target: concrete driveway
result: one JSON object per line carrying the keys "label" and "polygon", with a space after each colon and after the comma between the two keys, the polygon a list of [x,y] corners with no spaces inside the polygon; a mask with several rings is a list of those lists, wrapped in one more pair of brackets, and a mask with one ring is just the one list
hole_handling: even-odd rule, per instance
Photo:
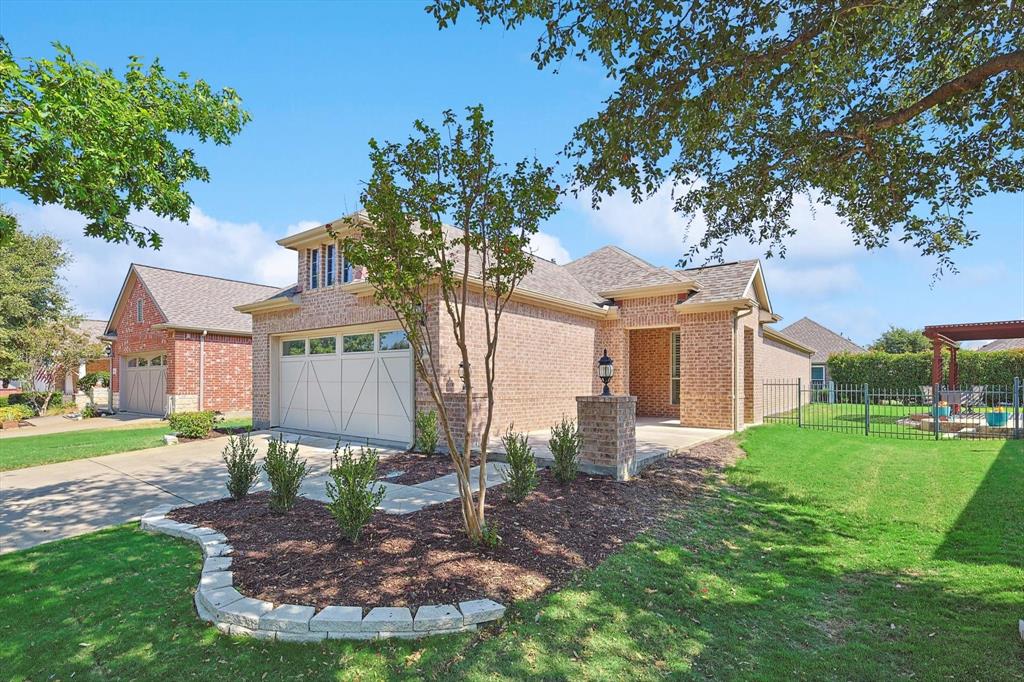
{"label": "concrete driveway", "polygon": [[0,430],[0,441],[11,438],[86,430],[138,426],[157,425],[164,421],[161,418],[134,414],[119,413],[115,415],[78,420],[70,419],[63,416],[53,416],[37,417],[26,421],[31,425],[14,429],[6,429]]}
{"label": "concrete driveway", "polygon": [[[220,454],[227,441],[226,437],[23,469],[0,473],[0,553],[5,553],[123,523],[139,517],[150,508],[163,504],[197,503],[225,497],[227,475]],[[311,472],[303,488],[303,494],[324,485],[334,443],[326,440],[302,437],[299,454],[310,463]],[[262,458],[269,434],[262,432],[254,434]],[[260,481],[256,490],[267,488],[265,479]],[[382,456],[391,451],[380,449]]]}

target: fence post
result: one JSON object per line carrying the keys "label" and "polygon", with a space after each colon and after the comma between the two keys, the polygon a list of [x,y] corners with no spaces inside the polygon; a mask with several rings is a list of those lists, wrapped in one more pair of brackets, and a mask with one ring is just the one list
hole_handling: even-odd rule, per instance
{"label": "fence post", "polygon": [[1021,381],[1020,377],[1015,377],[1013,385],[1013,396],[1014,426],[1014,438],[1018,439],[1021,438],[1020,424],[1021,398]]}
{"label": "fence post", "polygon": [[865,412],[865,435],[870,435],[870,410],[869,385],[865,382],[863,385],[863,392]]}
{"label": "fence post", "polygon": [[802,428],[803,424],[802,417],[802,378],[798,376],[797,381],[797,388],[798,428]]}
{"label": "fence post", "polygon": [[940,428],[938,411],[939,401],[939,383],[933,384],[932,401],[932,417],[934,438],[939,441],[940,438]]}

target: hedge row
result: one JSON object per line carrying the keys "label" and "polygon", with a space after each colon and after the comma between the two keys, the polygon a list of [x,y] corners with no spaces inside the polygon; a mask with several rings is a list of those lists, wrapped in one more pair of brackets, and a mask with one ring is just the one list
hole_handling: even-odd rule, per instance
{"label": "hedge row", "polygon": [[[829,359],[829,372],[832,380],[839,385],[868,383],[872,388],[895,390],[912,391],[931,383],[932,352],[897,354],[873,351],[860,354],[838,354]],[[977,385],[1000,386],[1011,386],[1015,377],[1024,378],[1024,350],[990,352],[961,350],[958,354],[959,382],[961,386]],[[943,384],[948,380],[948,352],[944,352]]]}

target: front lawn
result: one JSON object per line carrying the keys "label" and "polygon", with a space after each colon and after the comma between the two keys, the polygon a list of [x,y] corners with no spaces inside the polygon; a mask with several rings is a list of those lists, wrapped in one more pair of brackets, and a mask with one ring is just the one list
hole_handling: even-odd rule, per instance
{"label": "front lawn", "polygon": [[[151,448],[163,445],[163,436],[172,432],[166,424],[76,431],[5,439],[0,439],[0,471],[15,469]],[[217,424],[217,428],[243,427],[252,424],[248,418],[226,420]]]}
{"label": "front lawn", "polygon": [[144,535],[133,524],[0,557],[0,659],[13,679],[84,678],[155,679],[273,679],[490,678],[603,679],[681,677],[707,679],[1021,679],[1024,651],[1016,632],[1017,619],[1024,616],[1024,511],[1018,497],[1024,474],[1024,443],[992,441],[893,441],[772,426],[747,431],[742,444],[749,454],[703,497],[559,592],[513,607],[501,629],[424,641],[332,642],[314,645],[251,641],[226,637],[195,619],[191,599],[201,560],[194,546],[171,538]]}

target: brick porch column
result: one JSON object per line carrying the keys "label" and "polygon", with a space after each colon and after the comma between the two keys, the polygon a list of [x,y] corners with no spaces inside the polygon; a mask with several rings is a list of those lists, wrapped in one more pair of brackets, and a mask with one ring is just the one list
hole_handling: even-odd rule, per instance
{"label": "brick porch column", "polygon": [[636,410],[637,398],[633,396],[598,396],[576,396],[578,427],[582,436],[582,446],[580,454],[580,467],[584,472],[615,476],[616,480],[628,480],[637,472],[636,451]]}

